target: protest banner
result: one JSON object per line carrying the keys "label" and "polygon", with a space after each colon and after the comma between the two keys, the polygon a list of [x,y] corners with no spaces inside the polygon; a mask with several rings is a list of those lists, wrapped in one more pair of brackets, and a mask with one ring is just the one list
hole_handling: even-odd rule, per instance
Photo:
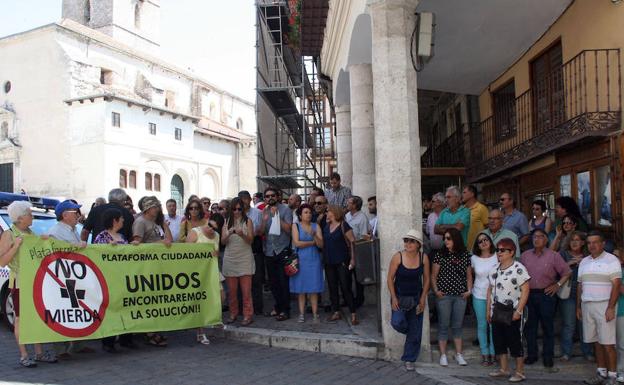
{"label": "protest banner", "polygon": [[200,327],[221,324],[221,302],[217,252],[212,244],[173,244],[169,247],[159,244],[123,245],[91,245],[81,249],[64,242],[51,239],[44,240],[34,236],[26,236],[19,250],[20,266],[19,276],[20,298],[20,343],[56,342],[83,339],[94,339],[128,333],[165,331]]}

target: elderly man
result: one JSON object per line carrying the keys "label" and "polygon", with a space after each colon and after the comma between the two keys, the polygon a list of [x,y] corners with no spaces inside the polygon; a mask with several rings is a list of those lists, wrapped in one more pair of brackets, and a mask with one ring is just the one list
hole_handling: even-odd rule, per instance
{"label": "elderly man", "polygon": [[523,245],[528,243],[530,236],[529,232],[528,221],[525,215],[515,208],[515,202],[509,193],[503,193],[500,198],[501,209],[504,214],[503,227],[515,233],[518,238],[519,245]]}
{"label": "elderly man", "polygon": [[[66,200],[59,203],[55,208],[55,212],[58,222],[51,227],[48,232],[48,236],[55,239],[67,242],[82,248],[86,246],[86,242],[81,240],[76,229],[77,224],[81,215],[80,212],[81,205],[71,200]],[[79,341],[54,344],[59,358],[69,358],[72,353],[87,353],[94,352],[94,350],[84,345]]]}
{"label": "elderly man", "polygon": [[447,207],[441,211],[441,212],[434,228],[434,233],[443,236],[448,229],[454,228],[461,232],[464,244],[468,247],[467,242],[467,237],[469,232],[470,222],[470,212],[467,208],[460,206],[461,202],[461,195],[458,188],[455,186],[451,186],[447,188],[445,196]]}
{"label": "elderly man", "polygon": [[503,229],[503,214],[500,209],[494,209],[490,211],[488,218],[488,228],[482,231],[482,233],[487,234],[493,241],[495,245],[502,239],[507,238],[511,238],[516,246],[516,251],[515,258],[518,259],[520,258],[520,250],[516,234],[509,230]]}
{"label": "elderly man", "polygon": [[288,205],[289,209],[293,212],[293,218],[292,223],[299,223],[299,220],[296,214],[296,210],[301,206],[302,200],[301,196],[297,194],[291,194],[288,199]]}
{"label": "elderly man", "polygon": [[485,229],[488,223],[488,210],[486,206],[477,200],[478,191],[474,185],[467,185],[462,192],[462,201],[465,207],[470,210],[470,226],[468,236],[468,242],[466,245],[467,249],[471,250],[474,246],[474,242],[478,233]]}
{"label": "elderly man", "polygon": [[372,196],[367,199],[368,205],[368,210],[369,214],[368,216],[369,220],[370,232],[371,236],[375,238],[377,237],[377,227],[378,223],[377,212],[377,205],[376,196]]}
{"label": "elderly man", "polygon": [[621,284],[622,268],[617,257],[604,250],[605,242],[604,237],[600,232],[592,231],[587,238],[587,242],[590,255],[584,258],[579,265],[578,272],[577,307],[577,318],[582,320],[583,334],[583,343],[594,343],[597,366],[597,374],[592,378],[585,381],[586,384],[616,384],[617,357],[615,345],[616,341],[616,309]]}
{"label": "elderly man", "polygon": [[426,232],[429,238],[429,242],[431,250],[440,250],[443,246],[443,235],[437,234],[435,232],[435,226],[440,214],[445,207],[445,199],[444,194],[439,192],[433,195],[431,202],[432,202],[432,210],[429,214],[427,218],[426,227]]}
{"label": "elderly man", "polygon": [[347,199],[353,195],[352,194],[350,188],[341,185],[341,179],[340,175],[336,172],[331,174],[328,188],[325,191],[325,195],[329,204],[332,205],[336,205],[346,209]]}
{"label": "elderly man", "polygon": [[520,261],[526,268],[531,278],[529,282],[530,293],[527,305],[528,313],[528,320],[525,327],[527,342],[527,357],[524,363],[529,365],[537,362],[538,348],[537,343],[538,323],[542,324],[543,338],[543,344],[542,357],[544,366],[550,370],[554,370],[554,320],[557,300],[555,296],[560,287],[568,280],[571,274],[571,270],[560,254],[547,248],[548,236],[543,229],[535,229],[532,234],[534,248],[526,251],[522,255]]}
{"label": "elderly man", "polygon": [[102,215],[107,209],[114,208],[119,209],[122,213],[124,220],[123,226],[120,232],[126,239],[131,240],[132,238],[132,226],[134,221],[134,217],[130,211],[124,207],[129,197],[123,189],[115,188],[110,191],[108,197],[108,203],[95,207],[90,211],[80,236],[81,240],[87,241],[91,232],[92,240],[102,231],[105,230],[102,220]]}
{"label": "elderly man", "polygon": [[263,315],[263,292],[262,288],[264,281],[265,270],[262,240],[263,229],[262,228],[262,211],[250,205],[252,200],[250,193],[244,190],[238,193],[238,196],[243,203],[245,215],[252,221],[254,232],[254,237],[252,243],[252,251],[254,256],[255,268],[255,272],[252,278],[252,299],[255,315]]}
{"label": "elderly man", "polygon": [[[361,211],[363,204],[362,198],[358,196],[352,196],[347,201],[347,209],[348,211],[345,216],[345,219],[353,231],[355,241],[362,240],[369,240],[371,230],[368,219],[365,214]],[[356,289],[356,293],[354,301],[356,309],[364,303],[364,286],[358,282],[357,277],[355,274],[355,268],[351,272],[354,278]]]}

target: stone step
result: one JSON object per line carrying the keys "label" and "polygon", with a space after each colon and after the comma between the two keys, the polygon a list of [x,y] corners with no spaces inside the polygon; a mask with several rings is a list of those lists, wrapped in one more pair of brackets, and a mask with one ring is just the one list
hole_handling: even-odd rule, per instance
{"label": "stone step", "polygon": [[274,330],[263,328],[226,325],[223,329],[224,338],[240,341],[259,344],[267,346],[306,351],[318,352],[330,354],[334,354],[373,359],[384,359],[384,347],[383,340],[363,337],[355,335],[348,335],[324,333],[316,333],[296,331]]}

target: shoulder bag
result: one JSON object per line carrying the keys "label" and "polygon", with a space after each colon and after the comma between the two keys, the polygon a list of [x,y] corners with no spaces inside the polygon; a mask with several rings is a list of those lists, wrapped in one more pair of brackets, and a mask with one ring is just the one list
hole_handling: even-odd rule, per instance
{"label": "shoulder bag", "polygon": [[509,326],[512,324],[514,310],[513,305],[504,304],[494,300],[496,291],[497,281],[501,274],[500,266],[497,270],[497,277],[495,281],[494,290],[494,294],[492,298],[493,303],[493,307],[491,321],[494,323],[498,323],[503,324]]}

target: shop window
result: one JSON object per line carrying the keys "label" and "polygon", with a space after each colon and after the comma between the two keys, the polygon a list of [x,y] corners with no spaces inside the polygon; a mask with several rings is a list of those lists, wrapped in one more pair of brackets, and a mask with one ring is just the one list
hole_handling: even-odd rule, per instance
{"label": "shop window", "polygon": [[160,192],[161,190],[161,179],[160,174],[154,174],[153,180],[154,184],[154,191]]}
{"label": "shop window", "polygon": [[494,115],[495,136],[496,142],[500,142],[515,136],[517,131],[516,122],[515,89],[515,84],[513,80],[506,85],[493,92],[492,96]]}
{"label": "shop window", "polygon": [[590,171],[584,171],[576,174],[577,184],[577,203],[579,207],[582,218],[589,224],[592,224],[592,204],[591,206],[592,199],[591,186]]}
{"label": "shop window", "polygon": [[119,187],[122,188],[127,188],[128,184],[126,183],[128,182],[127,175],[127,171],[122,169],[120,169],[119,176]]}
{"label": "shop window", "polygon": [[596,205],[595,209],[597,213],[597,225],[602,226],[612,226],[612,209],[611,211],[612,203],[611,190],[610,169],[608,165],[603,166],[595,169],[595,181],[596,187],[595,191],[596,199]]}
{"label": "shop window", "polygon": [[136,171],[132,170],[129,173],[129,188],[134,189],[136,189]]}
{"label": "shop window", "polygon": [[561,175],[560,178],[559,185],[560,183],[560,196],[572,196],[571,181],[571,177],[570,173],[565,175]]}
{"label": "shop window", "polygon": [[152,191],[153,189],[153,185],[152,174],[148,172],[146,172],[145,175],[145,190],[148,191]]}

